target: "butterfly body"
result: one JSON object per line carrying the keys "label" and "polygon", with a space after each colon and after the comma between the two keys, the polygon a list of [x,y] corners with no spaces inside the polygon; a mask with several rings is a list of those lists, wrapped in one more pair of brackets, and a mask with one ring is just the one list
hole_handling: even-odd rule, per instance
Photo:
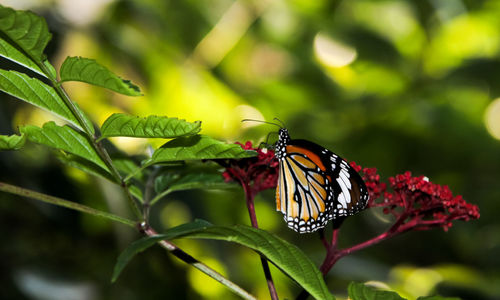
{"label": "butterfly body", "polygon": [[283,213],[288,226],[298,232],[303,233],[313,232],[325,226],[329,220],[350,216],[365,208],[369,197],[366,186],[360,175],[343,159],[334,153],[310,141],[297,139],[291,140],[287,129],[281,128],[279,132],[279,139],[275,146],[276,156],[279,162],[279,176],[276,197],[277,210]]}

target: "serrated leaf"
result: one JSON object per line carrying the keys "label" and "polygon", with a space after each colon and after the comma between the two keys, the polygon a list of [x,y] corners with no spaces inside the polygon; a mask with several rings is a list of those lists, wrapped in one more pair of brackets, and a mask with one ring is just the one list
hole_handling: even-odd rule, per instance
{"label": "serrated leaf", "polygon": [[[147,249],[152,246],[158,242],[167,238],[165,234],[153,236],[147,236],[131,243],[119,256],[115,265],[111,281],[114,283],[122,271],[131,259],[137,254]],[[205,221],[201,220],[197,220],[194,222],[190,223],[179,226],[170,230],[172,232],[176,234],[180,234],[207,227],[212,225]]]}
{"label": "serrated leaf", "polygon": [[28,57],[16,48],[11,45],[6,41],[0,37],[0,56],[10,60],[43,76],[47,77],[41,69]]}
{"label": "serrated leaf", "polygon": [[12,135],[8,136],[4,135],[0,135],[0,150],[16,150],[21,149],[24,145],[26,140],[26,136],[23,134],[19,135]]}
{"label": "serrated leaf", "polygon": [[379,290],[361,283],[351,282],[348,287],[348,294],[350,299],[355,300],[407,300],[396,293],[397,292]]}
{"label": "serrated leaf", "polygon": [[116,92],[130,96],[140,96],[142,95],[138,86],[135,85],[128,80],[124,80],[113,73],[109,70],[92,59],[80,57],[67,57],[60,68],[60,77],[62,82],[67,81],[79,81],[84,82],[109,89]]}
{"label": "serrated leaf", "polygon": [[98,176],[113,182],[116,182],[113,177],[109,172],[95,164],[89,161],[72,154],[66,153],[61,153],[57,156],[60,161],[69,166],[79,169],[84,172],[94,176]]}
{"label": "serrated leaf", "polygon": [[197,121],[192,123],[184,120],[180,120],[176,118],[170,118],[162,116],[149,116],[145,118],[118,113],[115,113],[108,118],[103,124],[101,128],[102,138],[116,136],[121,136],[147,138],[172,138],[197,134],[201,129],[201,122]]}
{"label": "serrated leaf", "polygon": [[72,128],[66,125],[64,126],[58,126],[52,121],[44,124],[42,128],[30,125],[25,126],[20,129],[21,132],[26,134],[28,139],[33,142],[41,144],[68,152],[87,160],[108,171],[108,169],[104,162],[101,159],[87,138],[83,133]]}
{"label": "serrated leaf", "polygon": [[[335,299],[329,291],[319,270],[316,266],[299,248],[272,234],[266,231],[242,225],[237,225],[232,227],[226,226],[214,226],[188,233],[178,234],[177,237],[197,238],[222,240],[236,243],[250,248],[265,256],[271,262],[294,280],[310,294],[317,299]],[[170,234],[169,239],[175,238]]]}
{"label": "serrated leaf", "polygon": [[45,56],[43,52],[51,37],[46,21],[42,18],[29,11],[17,11],[0,5],[0,31],[4,33],[9,39],[25,52],[37,63],[42,63]]}
{"label": "serrated leaf", "polygon": [[244,150],[238,144],[228,144],[214,139],[205,135],[198,135],[194,136],[177,138],[166,143],[154,152],[151,158],[143,163],[147,166],[154,164],[174,161],[187,160],[218,159],[235,159],[256,156],[257,152]]}
{"label": "serrated leaf", "polygon": [[58,95],[54,89],[37,79],[31,78],[25,74],[13,71],[0,70],[0,90],[17,98],[57,115],[76,126],[81,128],[77,120]]}

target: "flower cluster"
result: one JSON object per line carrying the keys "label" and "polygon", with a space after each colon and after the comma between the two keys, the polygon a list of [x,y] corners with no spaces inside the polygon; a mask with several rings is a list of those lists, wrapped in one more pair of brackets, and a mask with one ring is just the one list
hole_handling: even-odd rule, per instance
{"label": "flower cluster", "polygon": [[[386,183],[380,182],[380,178],[375,168],[363,168],[362,172],[370,197],[368,207],[384,207],[384,213],[392,213],[398,220],[395,225],[402,226],[402,229],[425,230],[434,227],[442,227],[446,232],[452,225],[451,221],[458,220],[462,220],[466,221],[480,218],[478,206],[467,203],[460,195],[454,196],[448,186],[444,186],[430,182],[428,178],[424,176],[414,177],[409,171],[389,178],[390,187],[392,192],[388,191]],[[360,166],[356,166],[358,170],[362,170]]]}
{"label": "flower cluster", "polygon": [[238,143],[244,150],[255,150],[258,154],[256,157],[246,158],[238,160],[232,160],[226,167],[226,169],[223,175],[226,181],[237,181],[243,185],[247,184],[248,185],[253,196],[263,190],[276,187],[278,176],[278,163],[273,150],[264,148],[265,149],[256,148],[252,147],[252,142],[248,141],[244,144]]}

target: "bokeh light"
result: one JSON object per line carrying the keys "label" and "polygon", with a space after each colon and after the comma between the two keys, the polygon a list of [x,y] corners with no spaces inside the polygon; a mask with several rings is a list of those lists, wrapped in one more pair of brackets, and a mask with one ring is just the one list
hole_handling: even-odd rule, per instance
{"label": "bokeh light", "polygon": [[357,53],[355,49],[351,47],[333,39],[329,37],[323,33],[318,33],[314,39],[314,50],[317,57],[319,61],[329,67],[335,67],[339,68],[350,64],[357,58]]}
{"label": "bokeh light", "polygon": [[500,140],[500,98],[497,98],[490,103],[486,110],[484,114],[484,119],[485,125],[487,129],[491,136],[492,136],[496,139]]}

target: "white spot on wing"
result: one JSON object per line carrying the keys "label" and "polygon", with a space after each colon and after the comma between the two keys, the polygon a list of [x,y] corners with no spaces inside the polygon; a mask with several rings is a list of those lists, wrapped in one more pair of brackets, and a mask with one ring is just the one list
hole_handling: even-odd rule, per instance
{"label": "white spot on wing", "polygon": [[339,194],[338,200],[341,205],[342,206],[338,208],[347,208],[347,205],[345,197],[343,192]]}
{"label": "white spot on wing", "polygon": [[341,178],[343,182],[349,190],[350,188],[351,190],[351,183],[349,179],[343,176],[343,173],[341,173],[339,177],[340,178]]}

